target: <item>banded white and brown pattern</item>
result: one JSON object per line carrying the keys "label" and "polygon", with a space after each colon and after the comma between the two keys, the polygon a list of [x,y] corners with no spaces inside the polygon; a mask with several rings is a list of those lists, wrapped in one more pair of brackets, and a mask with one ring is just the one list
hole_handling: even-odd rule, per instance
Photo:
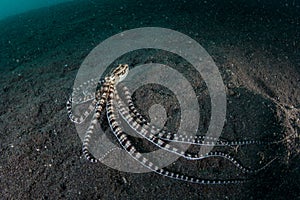
{"label": "banded white and brown pattern", "polygon": [[[114,94],[115,100],[117,103],[117,108],[119,112],[123,119],[127,122],[129,126],[141,136],[160,148],[165,150],[176,154],[189,160],[200,160],[205,158],[214,157],[220,157],[230,161],[232,163],[244,173],[256,173],[260,171],[266,167],[266,165],[258,169],[250,169],[242,166],[238,161],[228,154],[223,152],[215,151],[204,154],[196,154],[188,153],[179,149],[174,147],[167,143],[167,141],[180,142],[174,138],[166,140],[159,134],[163,131],[158,128],[148,123],[139,113],[134,106],[130,96],[126,94],[130,94],[125,87],[125,94],[127,100],[128,106],[125,106],[123,102],[120,98],[116,90]],[[212,146],[228,146],[232,146],[232,144],[229,144],[211,137],[201,136],[201,138],[199,136],[195,136],[202,139],[197,141],[197,145]],[[141,124],[134,120],[134,117],[140,119]],[[129,112],[130,108],[132,110],[131,115]],[[249,144],[248,142],[245,142],[244,145]],[[168,136],[172,134],[168,132]]]}
{"label": "banded white and brown pattern", "polygon": [[[128,106],[120,99],[115,86],[126,77],[129,70],[128,65],[120,65],[102,80],[98,81],[92,80],[86,82],[75,89],[72,96],[76,96],[76,101],[71,98],[67,101],[67,107],[68,115],[72,122],[79,124],[83,122],[92,114],[92,119],[86,131],[83,141],[83,154],[91,163],[100,161],[90,153],[90,142],[94,133],[96,124],[101,122],[101,115],[106,113],[110,128],[124,150],[138,162],[145,167],[161,175],[180,180],[202,184],[225,184],[240,183],[248,181],[244,179],[240,180],[209,180],[191,177],[171,172],[165,169],[160,169],[153,161],[149,160],[140,153],[132,143],[120,124],[119,114],[132,129],[138,134],[160,148],[172,153],[179,155],[187,159],[194,160],[204,159],[210,157],[222,157],[231,162],[244,173],[256,173],[266,167],[269,163],[261,168],[254,170],[244,167],[230,155],[222,152],[211,152],[203,155],[188,153],[177,148],[167,143],[170,141],[197,145],[212,146],[230,146],[237,145],[260,144],[265,144],[262,142],[253,140],[236,142],[223,141],[217,138],[202,136],[195,136],[189,137],[183,134],[173,134],[167,131],[161,130],[147,122],[134,106],[129,90],[124,85],[122,91],[125,95],[126,102]],[[75,116],[72,112],[72,104],[81,104],[83,103],[89,103],[89,106],[81,116]],[[97,85],[102,86],[94,92],[84,88],[96,88]]]}
{"label": "banded white and brown pattern", "polygon": [[[126,86],[122,83],[121,87],[125,96],[126,104],[117,96],[118,105],[122,112],[122,116],[125,120],[129,121],[135,120],[133,125],[138,129],[141,129],[140,125],[156,136],[166,141],[185,143],[196,145],[213,146],[240,146],[254,144],[260,145],[263,144],[273,144],[277,142],[270,142],[258,140],[253,140],[231,141],[221,140],[218,138],[206,136],[198,135],[190,136],[183,134],[174,133],[168,132],[162,129],[160,129],[151,124],[139,113],[135,107],[131,98],[131,94]],[[129,117],[127,113],[130,113]]]}
{"label": "banded white and brown pattern", "polygon": [[[97,99],[97,98],[100,98],[96,96],[95,95],[95,91],[88,91],[84,90],[84,86],[88,87],[89,88],[96,88],[98,84],[99,85],[101,86],[100,90],[96,92],[96,94],[100,95],[102,94],[98,94],[103,92],[103,88],[102,86],[106,80],[102,79],[98,80],[100,81],[96,81],[92,79],[82,84],[77,88],[75,90],[72,95],[78,97],[74,100],[70,97],[67,102],[67,109],[68,115],[70,119],[73,123],[80,124],[85,121],[88,116],[96,109]],[[72,103],[77,104],[90,103],[89,107],[87,109],[82,115],[78,117],[72,114]]]}
{"label": "banded white and brown pattern", "polygon": [[106,107],[107,109],[107,117],[111,128],[114,134],[117,138],[122,147],[137,161],[142,165],[147,168],[158,174],[172,178],[185,181],[194,183],[209,184],[223,184],[242,183],[247,181],[249,181],[244,179],[236,180],[208,180],[191,177],[181,174],[168,171],[168,170],[159,168],[155,163],[145,157],[138,151],[137,150],[128,137],[126,133],[125,133],[120,125],[120,120],[119,122],[118,116],[114,103],[114,89],[115,88],[111,87]]}

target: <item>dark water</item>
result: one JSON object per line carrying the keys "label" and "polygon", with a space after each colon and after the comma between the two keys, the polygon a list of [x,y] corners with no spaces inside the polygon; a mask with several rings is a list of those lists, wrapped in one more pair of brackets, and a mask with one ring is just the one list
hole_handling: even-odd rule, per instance
{"label": "dark water", "polygon": [[[284,12],[288,15],[300,15],[297,11],[300,7],[300,2],[296,0],[283,0],[279,1],[265,0],[233,0],[225,2],[226,1],[211,1],[199,1],[199,4],[213,4],[221,6],[222,5],[234,5],[235,8],[244,9],[250,9],[254,7],[273,10],[273,11]],[[66,2],[71,1],[75,2],[81,0],[29,0],[25,1],[21,0],[1,0],[0,5],[0,19],[10,16],[22,13],[27,12],[33,9],[37,9],[43,7],[48,7],[57,4]],[[95,1],[91,0],[87,0],[87,2],[101,2],[101,1],[105,2],[105,0],[98,1],[96,0]],[[240,11],[236,9],[237,13]],[[120,5],[122,4],[120,1]]]}
{"label": "dark water", "polygon": [[65,2],[69,1],[73,1],[71,0],[25,0],[27,1],[19,0],[1,0],[0,3],[0,20],[6,17],[7,17],[25,12],[27,12],[33,9],[37,9],[43,7],[49,7],[49,6]]}

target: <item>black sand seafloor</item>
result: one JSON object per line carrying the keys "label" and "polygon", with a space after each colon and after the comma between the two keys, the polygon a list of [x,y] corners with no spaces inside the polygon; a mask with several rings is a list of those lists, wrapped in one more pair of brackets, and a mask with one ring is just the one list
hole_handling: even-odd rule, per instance
{"label": "black sand seafloor", "polygon": [[[221,1],[204,0],[186,1],[173,0],[159,1],[153,0],[143,1],[117,0],[89,1],[81,0],[33,11],[4,19],[0,23],[0,199],[300,199],[300,149],[299,145],[300,73],[300,1],[243,0]],[[172,29],[186,34],[201,44],[213,58],[219,69],[226,87],[227,99],[227,115],[222,137],[231,140],[254,139],[281,142],[271,145],[255,145],[243,147],[221,149],[238,159],[247,167],[258,168],[274,158],[278,158],[264,170],[255,175],[245,175],[224,159],[211,158],[198,161],[188,161],[181,158],[167,168],[188,175],[209,179],[221,179],[250,178],[251,182],[231,185],[199,185],[171,179],[152,173],[135,174],[122,172],[112,169],[101,163],[97,164],[89,163],[82,155],[81,148],[82,144],[74,125],[67,117],[66,102],[72,92],[73,82],[81,64],[90,51],[106,38],[126,30],[139,27],[162,27]],[[181,58],[156,50],[140,50],[119,58],[119,62],[128,62],[131,66],[152,62],[163,63],[173,67],[189,78],[198,98],[201,119],[204,129],[209,124],[210,110],[209,93],[201,77],[195,77],[192,67]],[[159,103],[164,106],[168,116],[166,127],[174,132],[178,126],[178,102],[171,92],[157,85],[149,85],[138,90],[132,95],[136,106],[145,117],[149,119],[148,110],[151,105]],[[150,143],[137,142],[137,146],[141,149]],[[106,121],[104,125],[109,132]]]}

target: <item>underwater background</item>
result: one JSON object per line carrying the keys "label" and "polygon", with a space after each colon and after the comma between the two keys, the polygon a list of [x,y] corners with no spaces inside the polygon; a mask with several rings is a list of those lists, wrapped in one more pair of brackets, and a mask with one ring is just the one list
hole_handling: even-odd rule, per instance
{"label": "underwater background", "polygon": [[[228,1],[214,0],[136,0],[94,0],[12,1],[2,0],[0,4],[0,151],[0,199],[247,199],[300,199],[300,141],[299,136],[300,116],[300,1],[292,0],[234,0]],[[81,148],[82,143],[73,124],[68,118],[66,102],[72,92],[73,83],[80,65],[93,48],[106,39],[120,32],[138,27],[164,27],[181,32],[196,40],[211,55],[219,69],[226,87],[227,101],[227,115],[222,137],[232,140],[241,140],[245,138],[280,140],[278,144],[271,146],[254,146],[227,150],[245,165],[257,168],[275,157],[278,158],[260,173],[250,177],[250,183],[231,185],[200,185],[183,182],[162,177],[154,173],[134,174],[117,171],[102,164],[89,163],[82,155]],[[182,59],[152,50],[133,52],[120,58],[115,63],[125,61],[132,65],[155,62],[164,62],[181,70],[184,75],[191,78],[201,106],[200,110],[204,126],[209,124],[210,109],[208,91],[202,79],[193,77],[193,72]],[[180,158],[169,169],[188,175],[211,179],[232,179],[246,177],[231,164],[221,159],[208,159],[192,162]],[[135,102],[141,113],[147,116],[147,109],[159,99],[169,100],[164,103],[170,110],[168,128],[176,130],[178,119],[172,105],[177,102],[167,94],[165,98],[159,97],[163,92],[154,87],[137,91],[134,95]]]}
{"label": "underwater background", "polygon": [[15,1],[7,0],[2,0],[0,3],[0,19],[25,12],[27,12],[34,9],[38,9],[44,7],[48,7],[52,5],[58,4],[63,2],[72,1],[70,0],[29,0],[25,1],[21,0],[13,0]]}

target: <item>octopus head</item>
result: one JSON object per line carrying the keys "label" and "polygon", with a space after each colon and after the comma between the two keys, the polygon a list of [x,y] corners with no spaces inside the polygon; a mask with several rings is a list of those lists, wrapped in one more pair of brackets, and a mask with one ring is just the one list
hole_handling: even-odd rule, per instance
{"label": "octopus head", "polygon": [[128,64],[119,64],[117,68],[112,71],[112,75],[114,76],[116,83],[120,82],[125,79],[129,71],[129,67]]}

